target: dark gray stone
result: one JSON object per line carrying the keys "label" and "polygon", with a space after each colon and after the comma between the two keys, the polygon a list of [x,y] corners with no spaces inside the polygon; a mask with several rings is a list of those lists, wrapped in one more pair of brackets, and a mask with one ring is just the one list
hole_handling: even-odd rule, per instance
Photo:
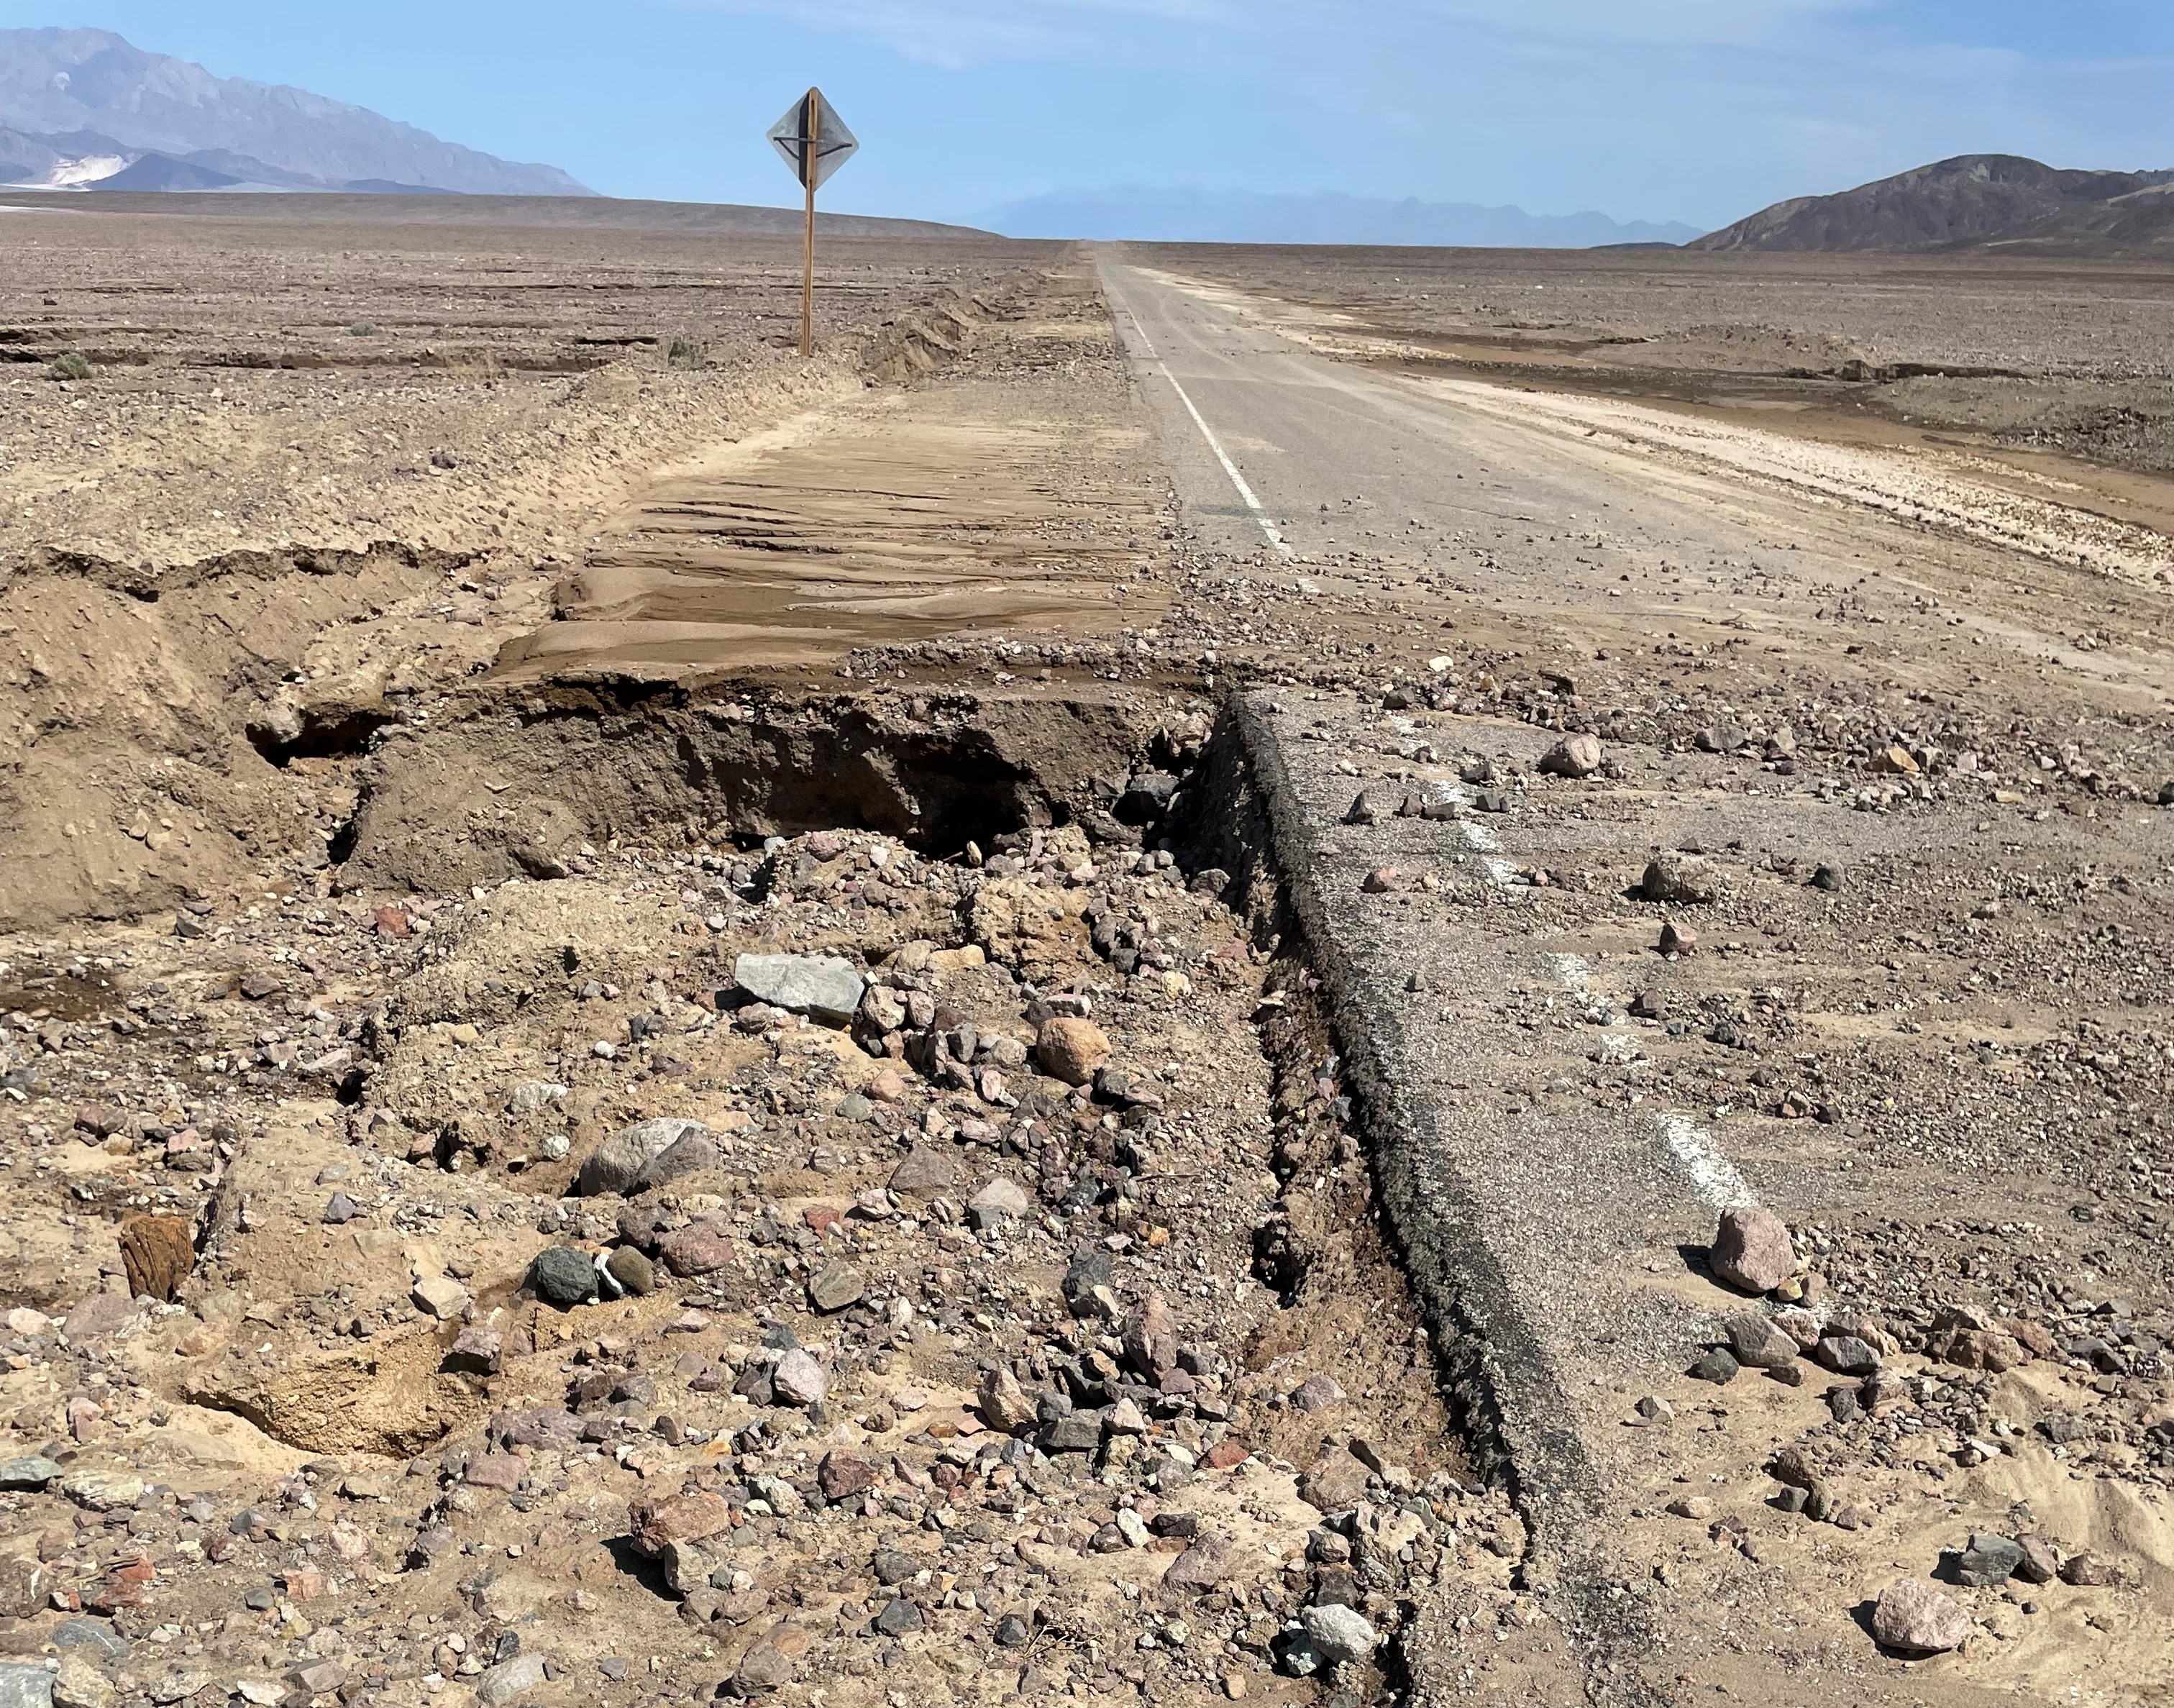
{"label": "dark gray stone", "polygon": [[924,1617],[919,1606],[906,1597],[899,1597],[894,1598],[877,1617],[874,1626],[882,1634],[895,1637],[921,1630],[924,1625]]}
{"label": "dark gray stone", "polygon": [[100,1662],[125,1660],[131,1652],[132,1644],[102,1620],[84,1617],[76,1617],[64,1620],[53,1629],[50,1640],[60,1649],[79,1648],[90,1651]]}
{"label": "dark gray stone", "polygon": [[577,1247],[562,1245],[549,1248],[537,1257],[531,1272],[532,1282],[538,1296],[554,1305],[567,1309],[588,1299],[596,1291],[597,1278],[594,1262],[589,1254]]}
{"label": "dark gray stone", "polygon": [[1990,1587],[2005,1584],[2024,1562],[2025,1550],[2017,1541],[1995,1533],[1973,1533],[1966,1548],[1960,1553],[1957,1564],[1959,1582],[1971,1587]]}
{"label": "dark gray stone", "polygon": [[1040,1443],[1043,1451],[1052,1454],[1075,1451],[1092,1451],[1101,1445],[1106,1414],[1101,1411],[1077,1410],[1048,1421],[1041,1433]]}

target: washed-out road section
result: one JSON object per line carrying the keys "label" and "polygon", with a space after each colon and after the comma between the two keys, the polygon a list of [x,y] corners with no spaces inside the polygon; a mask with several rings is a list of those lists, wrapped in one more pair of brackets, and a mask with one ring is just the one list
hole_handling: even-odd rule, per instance
{"label": "washed-out road section", "polygon": [[[1870,673],[1955,691],[1990,668],[2023,680],[2053,664],[2105,705],[2163,700],[2164,663],[2135,653],[2098,666],[2063,644],[2061,592],[2149,581],[2155,538],[2112,540],[2054,505],[2021,531],[1960,503],[1921,511],[1906,464],[1865,465],[1858,487],[1793,479],[1757,436],[1701,446],[1605,413],[1611,406],[1368,370],[1322,359],[1279,329],[1273,303],[1106,258],[1105,289],[1152,403],[1192,532],[1263,601],[1380,597],[1379,669],[1410,686],[1402,700],[1261,684],[1230,703],[1227,798],[1253,810],[1333,1005],[1352,1081],[1365,1095],[1386,1207],[1437,1319],[1451,1388],[1468,1404],[1475,1449],[1517,1489],[1531,1542],[1523,1570],[1605,1693],[1620,1700],[1668,1700],[1664,1679],[1693,1652],[1747,1684],[1770,1676],[1766,1663],[1717,1655],[1715,1613],[1656,1592],[1647,1559],[1664,1505],[1712,1484],[1749,1483],[1773,1449],[1829,1420],[1820,1374],[1795,1387],[1746,1375],[1699,1424],[1695,1446],[1639,1427],[1641,1396],[1701,1391],[1684,1371],[1747,1300],[1711,1277],[1704,1254],[1724,1207],[1769,1200],[1796,1224],[1938,1205],[1952,1215],[2063,1217],[2063,1187],[1927,1165],[1874,1177],[1852,1166],[1854,1129],[1803,1120],[1719,1121],[1739,1111],[1700,1089],[1715,999],[1767,986],[1804,1044],[1834,1045],[1868,1013],[1860,929],[1810,874],[1923,868],[1930,849],[1955,863],[2074,863],[2118,840],[2144,855],[2148,810],[2089,827],[2042,812],[1984,817],[1991,790],[1911,818],[1863,811],[1843,780],[1723,754],[1641,753],[1587,781],[1540,774],[1555,732],[1457,705],[1447,657],[1425,660],[1425,630],[1520,632],[1539,653],[1504,669],[1553,666],[1564,709],[1582,723],[1611,697],[1637,702],[1638,657],[1758,646],[1772,676]],[[1674,848],[1718,855],[1728,891],[1702,927],[1749,935],[1679,963],[1653,952],[1663,916],[1706,914],[1646,903],[1636,887],[1650,854]],[[1907,660],[1814,624],[1880,568],[1885,599],[1936,576],[1937,637]],[[1844,1631],[1850,1602],[1831,1567],[1786,1612],[1787,1630]],[[2026,579],[2044,593],[2042,630],[2015,603],[1957,600],[1955,591],[2022,595]],[[1891,1565],[1865,1559],[1862,1594],[1876,1596]],[[1362,788],[1382,820],[1349,822]],[[1899,1494],[1891,1523],[1920,1524]]]}

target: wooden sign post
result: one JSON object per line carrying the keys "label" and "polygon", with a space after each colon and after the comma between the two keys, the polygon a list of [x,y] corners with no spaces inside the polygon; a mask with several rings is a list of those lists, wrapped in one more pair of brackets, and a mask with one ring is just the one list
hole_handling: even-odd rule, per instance
{"label": "wooden sign post", "polygon": [[818,89],[811,89],[767,134],[803,186],[805,200],[801,349],[803,356],[814,353],[815,218],[817,189],[858,149],[857,142]]}

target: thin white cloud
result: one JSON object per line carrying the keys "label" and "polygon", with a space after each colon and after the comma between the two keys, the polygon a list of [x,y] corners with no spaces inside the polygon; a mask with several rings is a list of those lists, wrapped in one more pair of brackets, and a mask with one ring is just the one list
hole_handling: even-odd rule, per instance
{"label": "thin white cloud", "polygon": [[[763,16],[883,47],[925,66],[1036,68],[1068,121],[994,165],[989,201],[1020,192],[1013,182],[1212,182],[1238,188],[1409,192],[1439,198],[1515,201],[1540,212],[1583,208],[1723,222],[1778,196],[1834,189],[1956,153],[2004,149],[2070,164],[2174,165],[2174,127],[2163,100],[2166,62],[2081,39],[2061,51],[2006,41],[1990,14],[1962,46],[1921,8],[1894,0],[672,0],[687,8]],[[1131,110],[1122,131],[1083,138],[1082,116],[1099,95],[1153,73],[1155,88],[1198,86],[1219,129],[1188,131],[1183,111]]]}
{"label": "thin white cloud", "polygon": [[[1612,41],[1710,47],[1775,47],[1800,38],[1805,26],[1870,8],[1878,0],[1375,0],[1366,5],[1346,0],[681,0],[690,7],[779,16],[808,28],[881,43],[912,59],[949,67],[1087,56],[1100,58],[1196,57],[1203,48],[1247,58],[1344,51],[1360,42],[1402,39],[1417,49],[1452,46],[1460,27],[1590,47]],[[1158,25],[1175,39],[1158,42]]]}
{"label": "thin white cloud", "polygon": [[1004,62],[1131,57],[1142,24],[1229,28],[1237,21],[1236,8],[1223,0],[681,0],[695,8],[757,14],[782,18],[814,30],[880,43],[912,60],[949,68]]}

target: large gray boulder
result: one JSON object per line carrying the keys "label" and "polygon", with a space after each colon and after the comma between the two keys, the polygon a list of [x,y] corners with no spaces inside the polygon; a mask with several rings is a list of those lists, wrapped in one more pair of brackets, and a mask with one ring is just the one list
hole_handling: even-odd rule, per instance
{"label": "large gray boulder", "polygon": [[742,954],[736,960],[734,976],[738,988],[753,1000],[839,1027],[849,1024],[866,992],[866,983],[852,963],[837,956]]}
{"label": "large gray boulder", "polygon": [[576,1192],[584,1196],[625,1194],[639,1189],[649,1166],[685,1139],[697,1136],[706,1141],[709,1132],[701,1122],[685,1118],[663,1117],[646,1121],[614,1132],[584,1160],[576,1181]]}

